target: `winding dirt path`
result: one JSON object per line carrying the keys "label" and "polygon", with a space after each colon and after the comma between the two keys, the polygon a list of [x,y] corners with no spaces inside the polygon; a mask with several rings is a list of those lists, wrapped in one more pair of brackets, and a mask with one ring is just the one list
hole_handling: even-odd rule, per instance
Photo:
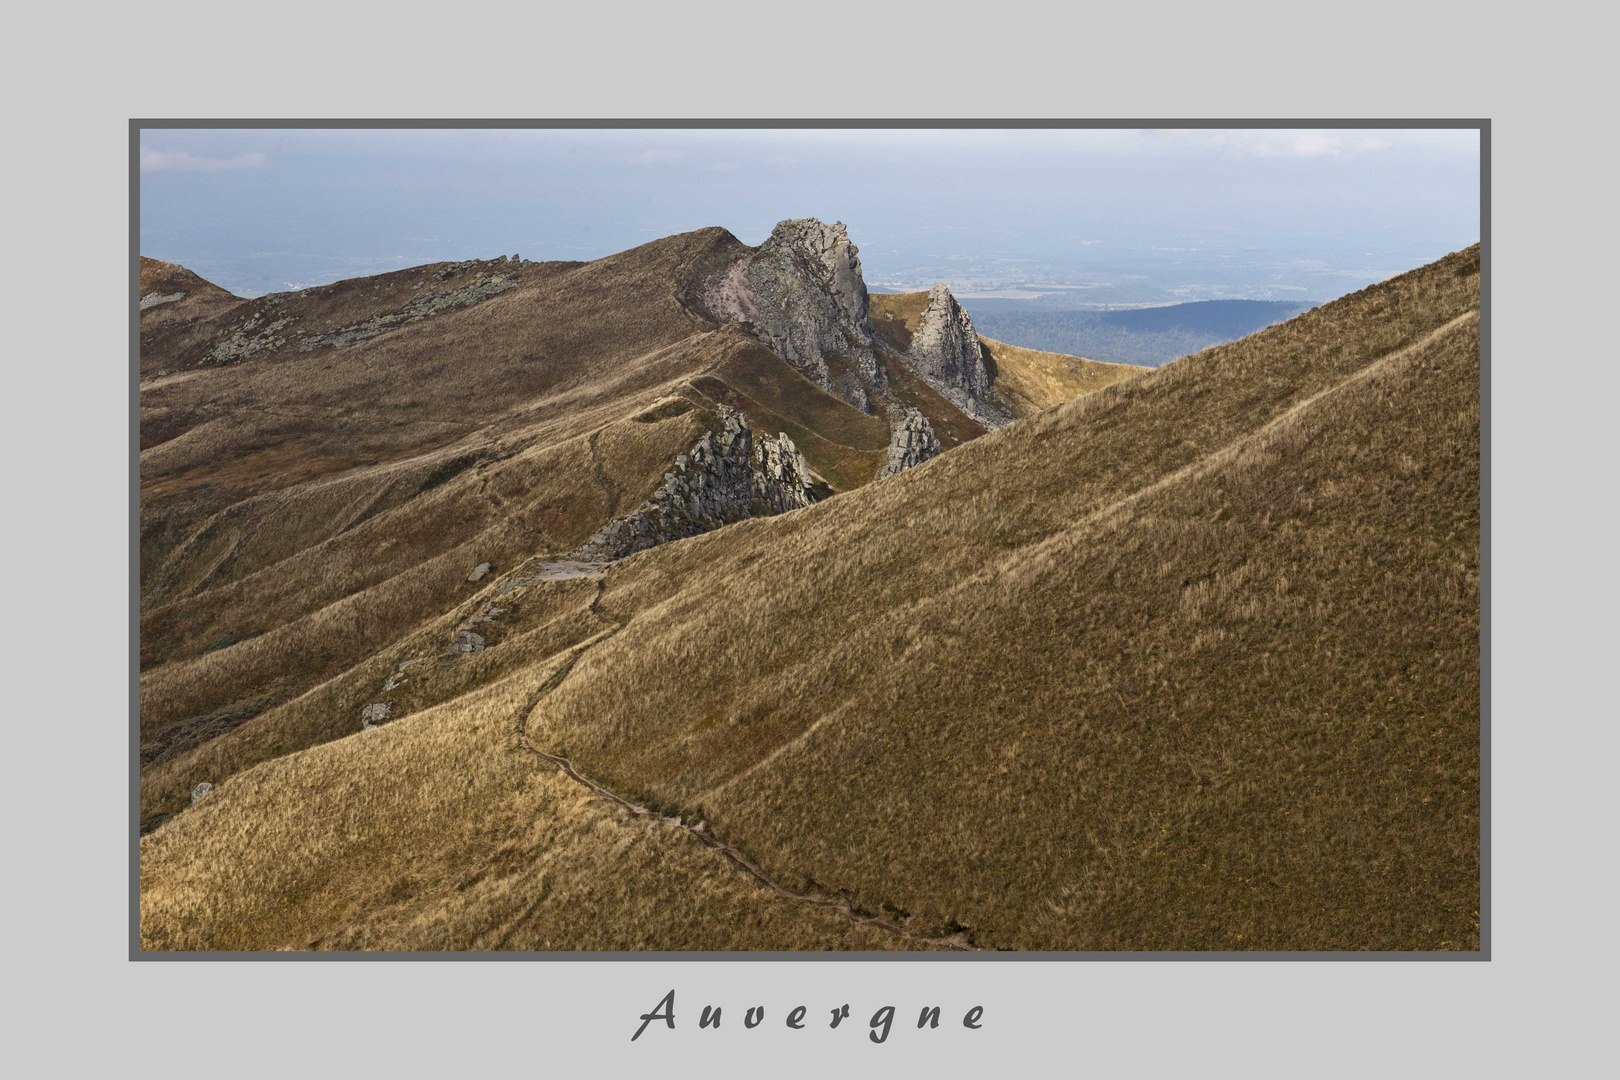
{"label": "winding dirt path", "polygon": [[918,934],[881,916],[863,914],[854,910],[846,898],[814,892],[801,892],[786,888],[769,877],[759,865],[740,851],[711,833],[703,821],[691,826],[680,817],[667,817],[647,808],[630,802],[581,774],[569,759],[540,750],[527,736],[530,717],[543,699],[565,680],[584,653],[621,630],[623,624],[613,624],[610,628],[575,646],[570,656],[538,689],[519,714],[515,733],[523,749],[558,768],[563,774],[599,798],[639,817],[651,818],[694,837],[705,846],[717,852],[769,890],[782,897],[835,912],[854,923],[870,926],[906,940],[936,948],[968,952],[988,951],[972,944],[966,931],[935,937]]}

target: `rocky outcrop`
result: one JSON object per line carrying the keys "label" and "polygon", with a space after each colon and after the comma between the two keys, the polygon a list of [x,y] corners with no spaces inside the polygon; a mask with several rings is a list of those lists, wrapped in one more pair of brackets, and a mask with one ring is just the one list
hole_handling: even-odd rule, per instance
{"label": "rocky outcrop", "polygon": [[253,314],[236,325],[229,337],[215,345],[205,359],[222,365],[242,361],[264,351],[278,349],[286,344],[287,338],[278,332],[294,320],[289,316],[271,320],[267,314]]}
{"label": "rocky outcrop", "polygon": [[469,582],[475,582],[479,581],[490,573],[492,569],[492,563],[484,562],[478,564],[470,574],[465,578]]}
{"label": "rocky outcrop", "polygon": [[[426,293],[414,299],[399,312],[371,317],[361,323],[328,333],[308,335],[298,341],[299,352],[307,352],[325,346],[342,349],[377,336],[404,324],[420,321],[442,313],[474,305],[515,287],[519,280],[509,274],[485,274],[458,288]],[[456,270],[469,264],[455,264],[445,269]],[[442,280],[445,272],[441,270],[436,277]]]}
{"label": "rocky outcrop", "polygon": [[214,785],[209,782],[200,782],[192,789],[191,796],[191,803],[193,806],[213,791]]}
{"label": "rocky outcrop", "polygon": [[183,291],[169,294],[152,293],[141,297],[139,304],[140,311],[145,311],[153,307],[182,300],[186,295]]}
{"label": "rocky outcrop", "polygon": [[942,447],[926,418],[915,409],[899,409],[891,427],[891,441],[888,452],[888,460],[878,479],[889,477],[939,455],[942,451]]}
{"label": "rocky outcrop", "polygon": [[809,469],[802,455],[786,434],[756,438],[744,415],[721,405],[719,430],[706,432],[689,454],[677,456],[674,469],[666,474],[662,485],[632,513],[614,520],[570,556],[571,561],[590,562],[620,558],[660,544],[709,531],[749,517],[768,516],[811,505],[815,501]]}
{"label": "rocky outcrop", "polygon": [[993,376],[985,361],[981,344],[968,314],[956,300],[945,283],[939,281],[930,292],[928,306],[920,317],[906,354],[909,365],[947,399],[985,426],[991,428],[1003,426],[1012,419],[988,403]]}
{"label": "rocky outcrop", "polygon": [[391,704],[384,702],[367,704],[362,711],[362,730],[369,730],[376,726],[387,721],[391,713]]}
{"label": "rocky outcrop", "polygon": [[886,382],[875,352],[875,339],[868,312],[869,301],[856,248],[842,223],[825,224],[814,218],[781,221],[756,252],[734,264],[705,290],[705,304],[718,319],[746,324],[758,339],[824,389],[869,412],[874,408],[871,391],[881,391]]}

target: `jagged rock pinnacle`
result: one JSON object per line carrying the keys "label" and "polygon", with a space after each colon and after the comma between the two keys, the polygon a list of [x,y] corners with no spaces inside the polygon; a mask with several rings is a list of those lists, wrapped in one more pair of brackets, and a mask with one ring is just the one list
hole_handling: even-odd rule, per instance
{"label": "jagged rock pinnacle", "polygon": [[718,318],[748,324],[756,337],[821,387],[868,412],[874,408],[869,391],[887,385],[875,354],[875,339],[869,316],[869,302],[856,246],[849,240],[844,223],[825,224],[814,218],[783,220],[754,254],[738,262],[708,287],[704,300]]}
{"label": "jagged rock pinnacle", "polygon": [[975,419],[991,427],[1001,426],[1010,420],[988,405],[992,376],[984,360],[982,346],[968,314],[960,305],[944,282],[937,282],[930,292],[928,305],[920,317],[907,353],[908,361],[927,381]]}

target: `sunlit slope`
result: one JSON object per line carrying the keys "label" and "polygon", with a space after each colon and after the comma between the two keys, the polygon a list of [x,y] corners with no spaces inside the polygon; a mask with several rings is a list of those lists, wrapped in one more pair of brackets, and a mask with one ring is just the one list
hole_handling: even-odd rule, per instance
{"label": "sunlit slope", "polygon": [[993,385],[995,395],[1014,416],[1021,418],[1067,402],[1115,383],[1144,374],[1151,369],[1127,364],[1104,363],[1078,357],[1024,348],[980,336],[981,345],[992,361],[995,378]]}
{"label": "sunlit slope", "polygon": [[1478,373],[1475,262],[1463,255],[1347,299],[1320,312],[1005,429],[889,483],[782,521],[752,523],[653,555],[613,577],[599,610],[623,623],[536,712],[534,735],[607,785],[687,809],[784,876],[812,879],[933,923],[969,926],[982,946],[1078,948],[1470,948],[1478,893]]}
{"label": "sunlit slope", "polygon": [[911,946],[905,939],[773,894],[685,834],[611,810],[558,774],[515,752],[514,720],[563,659],[524,670],[420,716],[266,764],[230,784],[142,843],[141,944],[142,949],[883,949]]}
{"label": "sunlit slope", "polygon": [[[976,945],[995,948],[1477,948],[1478,885],[1478,252],[1472,249],[1246,338],[1015,423],[905,474],[782,518],[749,521],[630,558],[607,575],[585,623],[532,652],[509,676],[536,689],[528,737],[610,789],[668,813],[699,818],[785,884],[846,892],[863,911],[892,911],[918,934],[966,928]],[[369,802],[398,768],[355,750],[373,731],[244,772],[143,842],[143,928],[150,941],[223,940],[261,897],[309,937],[388,935],[393,943],[441,940],[488,948],[491,913],[416,883],[449,881],[455,853],[428,845],[402,865],[370,855],[377,834],[406,830],[393,804]],[[556,776],[491,722],[484,735],[422,748],[422,769],[477,787],[488,759],[520,776]],[[513,840],[526,819],[484,794],[420,807],[409,829],[485,828],[494,846]],[[381,732],[402,740],[435,724],[475,732],[480,690],[446,677],[441,697]],[[644,944],[640,918],[609,904],[591,940]],[[325,907],[293,882],[317,829],[322,889],[352,900]],[[547,649],[583,650],[564,680],[542,694]],[[211,883],[208,903],[181,901],[187,883]],[[387,914],[405,896],[418,898],[408,920]],[[338,783],[345,829],[328,827]],[[498,664],[504,642],[476,660]],[[778,948],[805,940],[781,929]]]}

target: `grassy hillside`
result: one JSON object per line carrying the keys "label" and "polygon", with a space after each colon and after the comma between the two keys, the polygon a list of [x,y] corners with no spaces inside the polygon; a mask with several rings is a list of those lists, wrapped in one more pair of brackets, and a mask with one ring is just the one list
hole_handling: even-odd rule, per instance
{"label": "grassy hillside", "polygon": [[[438,264],[251,300],[234,297],[176,265],[143,259],[141,385],[141,716],[144,822],[151,828],[186,805],[191,785],[356,730],[358,711],[308,720],[331,679],[369,665],[431,627],[448,641],[459,627],[443,621],[481,592],[468,573],[486,561],[502,573],[536,555],[564,556],[615,516],[633,510],[714,420],[719,403],[739,408],[762,433],[788,432],[832,494],[868,484],[887,460],[888,424],[825,393],[738,327],[716,325],[694,300],[707,276],[743,249],[725,230],[708,228],[590,263],[477,262]],[[983,430],[914,378],[915,394],[948,442],[974,438]]]}
{"label": "grassy hillside", "polygon": [[995,376],[992,392],[1016,418],[1027,417],[1113,384],[1145,373],[1147,369],[1131,365],[1102,363],[1077,357],[1022,348],[980,336],[981,345],[990,359]]}
{"label": "grassy hillside", "polygon": [[[142,937],[148,947],[869,948],[871,943],[1011,949],[1477,949],[1479,887],[1479,372],[1477,247],[1267,330],[1031,416],[896,477],[777,518],[752,520],[624,559],[600,579],[547,582],[519,564],[416,633],[237,730],[237,757],[219,740],[152,769],[171,806],[195,779],[218,789],[142,841]],[[510,624],[487,653],[428,658],[403,670],[413,694],[385,728],[337,737],[360,703],[484,604],[511,597]],[[552,759],[651,813],[596,800]],[[801,899],[841,899],[890,930]],[[776,888],[745,872],[715,842],[739,853]]]}

